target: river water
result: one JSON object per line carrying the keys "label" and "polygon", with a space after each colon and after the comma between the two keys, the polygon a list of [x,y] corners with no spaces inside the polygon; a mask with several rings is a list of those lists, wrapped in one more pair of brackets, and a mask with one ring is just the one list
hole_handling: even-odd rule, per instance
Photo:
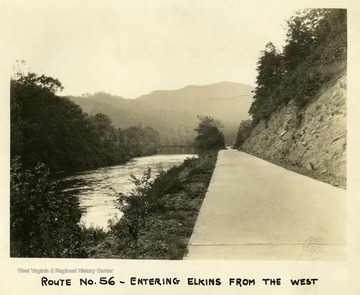
{"label": "river water", "polygon": [[185,159],[195,155],[186,155],[181,154],[177,155],[157,155],[145,157],[134,158],[125,164],[95,169],[70,175],[61,180],[61,184],[65,191],[69,191],[75,194],[79,197],[80,205],[84,212],[80,221],[87,227],[93,226],[107,229],[109,219],[121,219],[122,213],[116,207],[115,201],[116,199],[116,192],[128,193],[135,187],[131,180],[130,173],[139,178],[148,167],[152,169],[152,175],[156,175],[159,169],[167,170],[175,165],[180,165]]}

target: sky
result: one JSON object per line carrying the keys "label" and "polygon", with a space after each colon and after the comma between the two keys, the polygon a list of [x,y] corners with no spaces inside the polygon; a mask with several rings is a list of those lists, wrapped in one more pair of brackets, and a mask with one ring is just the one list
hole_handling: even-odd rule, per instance
{"label": "sky", "polygon": [[5,8],[0,11],[0,19],[7,29],[3,35],[7,41],[1,51],[7,53],[6,63],[10,69],[17,60],[24,60],[28,68],[33,72],[47,75],[60,80],[64,87],[63,95],[77,95],[102,91],[127,98],[134,98],[158,89],[178,89],[188,85],[204,85],[224,81],[238,82],[254,86],[256,79],[256,65],[261,51],[270,40],[280,49],[284,45],[286,21],[299,9],[307,6],[291,5],[300,1],[249,1],[237,0],[187,1],[158,0],[74,1],[63,0],[59,1],[32,0],[24,1],[6,1],[0,0]]}

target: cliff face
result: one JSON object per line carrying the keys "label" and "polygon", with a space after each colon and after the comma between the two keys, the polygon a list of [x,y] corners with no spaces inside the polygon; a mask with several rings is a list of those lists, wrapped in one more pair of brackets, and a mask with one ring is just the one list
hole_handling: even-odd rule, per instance
{"label": "cliff face", "polygon": [[268,123],[260,122],[253,130],[250,136],[241,148],[245,151],[269,160],[289,168],[293,167],[296,170],[312,176],[316,178],[344,188],[346,185],[346,76],[345,74],[326,89],[323,89],[314,101],[310,104],[299,114],[295,105],[291,102],[280,110],[272,115]]}

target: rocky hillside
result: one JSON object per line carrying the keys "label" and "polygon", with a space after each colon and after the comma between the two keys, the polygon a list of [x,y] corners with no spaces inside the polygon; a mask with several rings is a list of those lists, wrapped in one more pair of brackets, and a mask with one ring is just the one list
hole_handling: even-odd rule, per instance
{"label": "rocky hillside", "polygon": [[264,119],[254,128],[250,136],[242,147],[243,150],[260,157],[279,164],[340,187],[346,187],[346,90],[346,74],[343,74],[340,78],[333,82],[328,84],[321,89],[315,99],[306,107],[300,113],[292,100],[287,105],[271,115],[270,120],[266,123]]}

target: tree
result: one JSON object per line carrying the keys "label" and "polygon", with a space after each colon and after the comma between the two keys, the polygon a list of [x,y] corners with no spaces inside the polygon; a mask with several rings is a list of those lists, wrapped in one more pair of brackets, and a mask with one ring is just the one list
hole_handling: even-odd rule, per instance
{"label": "tree", "polygon": [[249,119],[250,120],[245,120],[241,121],[240,125],[238,130],[237,137],[235,144],[236,149],[237,148],[241,147],[246,140],[250,135],[253,128],[253,125],[251,120]]}
{"label": "tree", "polygon": [[58,96],[55,93],[62,84],[56,79],[31,73],[26,74],[18,73],[11,81],[11,159],[21,155],[23,166],[27,168],[34,167],[39,162],[44,163],[52,172],[59,171],[77,171],[100,166],[123,163],[127,158],[122,133],[113,126],[110,118],[102,114],[91,116],[83,112],[81,108],[67,98]]}
{"label": "tree", "polygon": [[253,125],[257,124],[262,120],[268,121],[271,115],[290,101],[294,102],[300,112],[316,95],[321,88],[332,80],[336,79],[343,73],[346,68],[347,38],[346,9],[305,9],[298,12],[287,21],[286,44],[281,52],[277,50],[271,42],[267,44],[257,64],[257,86],[255,90],[254,100],[248,113],[253,117]]}
{"label": "tree", "polygon": [[287,71],[294,70],[319,44],[320,39],[318,34],[321,21],[329,12],[329,9],[305,9],[299,11],[287,21],[287,34],[286,45],[284,48],[284,63]]}
{"label": "tree", "polygon": [[288,21],[287,43],[284,48],[284,65],[286,72],[282,85],[283,91],[288,98],[293,100],[300,109],[305,107],[315,96],[321,88],[330,81],[337,78],[346,68],[347,37],[346,18],[346,9],[307,9],[300,11]]}
{"label": "tree", "polygon": [[276,90],[279,85],[280,84],[284,74],[284,70],[282,64],[282,55],[270,41],[262,52],[262,54],[257,64],[257,70],[258,74],[256,80],[257,85],[255,92],[254,100],[249,111],[256,123],[262,119],[268,120],[272,112],[281,104],[279,100],[281,97]]}
{"label": "tree", "polygon": [[207,116],[197,116],[200,121],[197,128],[195,130],[198,134],[194,141],[194,146],[200,150],[216,150],[220,149],[225,148],[225,142],[223,134],[219,129],[222,128],[222,124],[217,120],[211,117]]}
{"label": "tree", "polygon": [[138,127],[132,126],[124,129],[124,139],[127,150],[130,156],[134,157],[151,155],[156,153],[157,149],[160,144],[160,137],[157,131],[150,127]]}
{"label": "tree", "polygon": [[[17,61],[13,68],[15,72],[12,80],[14,80],[18,83],[26,87],[37,87],[52,93],[61,92],[64,88],[59,80],[48,76],[43,75],[39,76],[38,74],[26,71],[25,69],[26,65],[25,61]],[[27,74],[24,72],[28,72]]]}

